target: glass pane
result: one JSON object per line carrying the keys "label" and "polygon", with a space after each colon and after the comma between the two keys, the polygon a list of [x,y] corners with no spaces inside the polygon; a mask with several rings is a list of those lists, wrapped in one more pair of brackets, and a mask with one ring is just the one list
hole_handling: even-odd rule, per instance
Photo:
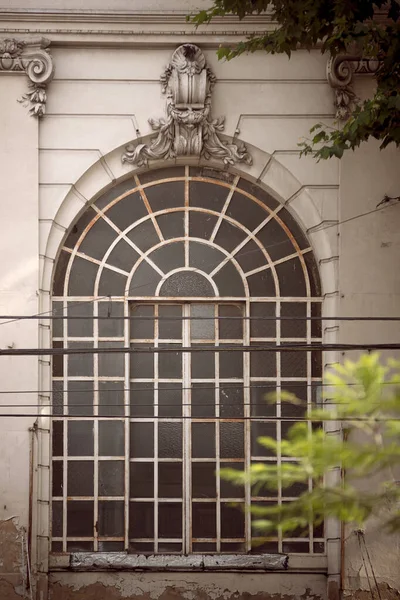
{"label": "glass pane", "polygon": [[89,552],[93,551],[94,545],[92,541],[67,541],[67,552]]}
{"label": "glass pane", "polygon": [[192,417],[207,417],[211,418],[215,416],[215,386],[211,383],[196,383],[192,384],[191,395],[191,413]]}
{"label": "glass pane", "polygon": [[67,492],[68,496],[93,496],[94,492],[94,463],[91,461],[68,461]]}
{"label": "glass pane", "polygon": [[121,501],[99,501],[98,506],[99,513],[98,514],[98,532],[100,536],[111,536],[115,537],[124,535],[124,503]]}
{"label": "glass pane", "polygon": [[192,463],[192,498],[216,498],[216,462],[204,463]]}
{"label": "glass pane", "polygon": [[160,458],[182,458],[182,422],[160,422],[158,426],[158,454]]}
{"label": "glass pane", "polygon": [[[236,350],[231,350],[227,351],[219,351],[220,369],[220,378],[243,378],[243,352]],[[222,343],[219,347],[225,347]],[[234,346],[234,344],[230,344],[230,346]],[[236,346],[239,348],[241,346]]]}
{"label": "glass pane", "polygon": [[[53,377],[62,377],[64,373],[64,358],[62,354],[54,354],[52,357],[52,373]],[[63,341],[53,341],[53,349],[63,349],[64,345]]]}
{"label": "glass pane", "polygon": [[185,168],[181,166],[168,166],[168,167],[157,169],[156,172],[150,169],[140,174],[140,181],[142,184],[149,183],[155,180],[157,186],[157,180],[163,179],[176,178],[183,178],[185,175]]}
{"label": "glass pane", "polygon": [[91,257],[101,260],[112,243],[116,238],[118,234],[104,219],[100,217],[94,223],[86,234],[79,247],[79,251]]}
{"label": "glass pane", "polygon": [[[307,312],[307,303],[297,303],[291,302],[289,303],[281,302],[281,337],[286,338],[306,338],[307,334],[307,324],[306,320]],[[289,318],[293,316],[293,319]]]}
{"label": "glass pane", "polygon": [[150,253],[149,257],[165,274],[172,270],[185,266],[185,257],[184,242],[171,242],[171,243],[163,246]]}
{"label": "glass pane", "polygon": [[137,382],[139,383],[131,383],[130,402],[130,413],[133,418],[139,416],[144,417],[152,417],[154,412],[153,403],[154,405],[154,388],[153,383]]}
{"label": "glass pane", "polygon": [[239,273],[233,263],[229,262],[217,272],[217,273],[213,278],[219,291],[219,296],[234,297],[243,297],[246,295],[244,290],[243,281]]}
{"label": "glass pane", "polygon": [[159,503],[158,515],[159,537],[172,538],[182,538],[182,503]]}
{"label": "glass pane", "polygon": [[52,328],[52,337],[63,337],[63,329],[64,319],[55,317],[64,317],[64,309],[63,302],[57,302],[53,301],[52,306],[52,314],[53,318],[51,322]]}
{"label": "glass pane", "polygon": [[[67,359],[68,365],[68,375],[71,376],[87,376],[85,377],[93,376],[93,354],[89,353],[79,353],[68,355]],[[69,342],[68,344],[69,348],[74,349],[80,349],[80,350],[93,348],[93,342]]]}
{"label": "glass pane", "polygon": [[282,417],[291,417],[304,418],[307,410],[307,392],[308,388],[306,383],[300,383],[286,382],[282,381],[281,385],[282,389],[291,393],[295,395],[297,399],[302,403],[298,404],[294,404],[287,402],[281,402],[281,413]]}
{"label": "glass pane", "polygon": [[190,313],[191,319],[190,324],[191,338],[192,340],[199,339],[215,340],[215,321],[214,316],[215,308],[213,304],[192,304],[190,308]]}
{"label": "glass pane", "polygon": [[[125,358],[124,353],[120,353],[110,353],[99,354],[98,363],[99,376],[116,377],[124,377],[124,364]],[[117,341],[103,342],[99,341],[98,345],[99,349],[114,348],[124,348],[124,341],[118,342]]]}
{"label": "glass pane", "polygon": [[133,305],[131,310],[130,331],[130,335],[131,339],[154,339],[154,305]]}
{"label": "glass pane", "polygon": [[99,337],[122,337],[124,334],[124,324],[125,322],[123,318],[124,314],[124,306],[122,302],[110,302],[99,302],[98,307],[98,316],[103,318],[98,319],[98,325]]}
{"label": "glass pane", "polygon": [[270,269],[253,274],[247,277],[247,281],[249,286],[250,295],[256,297],[266,297],[270,296],[274,297],[278,295],[273,277]]}
{"label": "glass pane", "polygon": [[306,290],[304,272],[301,264],[299,258],[296,257],[275,266],[278,277],[281,296],[291,296],[293,297],[306,296]]}
{"label": "glass pane", "polygon": [[155,553],[154,552],[154,543],[152,542],[131,542],[129,545],[129,552],[131,553],[138,554],[142,554],[146,555]]}
{"label": "glass pane", "polygon": [[214,247],[197,242],[191,241],[189,243],[189,266],[198,269],[207,273],[210,273],[226,259],[226,255]]}
{"label": "glass pane", "polygon": [[192,344],[192,347],[201,349],[198,351],[191,352],[191,375],[193,379],[213,379],[215,376],[215,353],[208,350],[202,350],[205,348],[214,348],[214,346],[209,344]]}
{"label": "glass pane", "polygon": [[164,239],[170,239],[184,237],[184,211],[179,211],[177,212],[170,213],[159,215],[161,216],[156,217],[157,222],[163,235]]}
{"label": "glass pane", "polygon": [[240,422],[238,423],[230,423],[220,422],[220,454],[221,458],[242,458],[244,455],[244,424]]}
{"label": "glass pane", "polygon": [[159,237],[150,218],[143,222],[125,234],[134,242],[134,244],[141,250],[145,252],[151,248],[155,245],[160,241]]}
{"label": "glass pane", "polygon": [[152,498],[154,495],[154,467],[153,463],[130,462],[130,498],[143,498],[147,497]]}
{"label": "glass pane", "polygon": [[282,547],[282,552],[285,553],[308,553],[310,552],[309,547],[309,542],[306,541],[302,542],[285,542],[284,540]]}
{"label": "glass pane", "polygon": [[283,351],[285,352],[281,352],[281,373],[282,377],[307,377],[307,352],[296,351],[292,352],[288,351]]}
{"label": "glass pane", "polygon": [[52,501],[52,537],[61,537],[63,534],[63,505],[62,501]]}
{"label": "glass pane", "polygon": [[206,213],[194,211],[189,212],[189,237],[194,238],[202,238],[208,240],[210,237],[217,221],[217,216]]}
{"label": "glass pane", "polygon": [[150,204],[152,211],[155,212],[176,207],[184,206],[184,200],[185,196],[184,191],[184,181],[173,181],[154,185],[145,188],[145,193]]}
{"label": "glass pane", "polygon": [[225,383],[221,383],[220,386],[219,396],[220,408],[220,416],[223,418],[235,418],[242,417],[244,413],[244,408],[243,387]]}
{"label": "glass pane", "polygon": [[132,458],[152,458],[154,455],[154,440],[153,423],[142,423],[131,423],[130,428],[130,454]]}
{"label": "glass pane", "polygon": [[127,279],[127,276],[116,272],[105,267],[102,272],[100,278],[98,292],[99,296],[125,296],[125,291]]}
{"label": "glass pane", "polygon": [[160,539],[158,546],[158,551],[161,553],[165,553],[172,554],[181,553],[182,551],[182,544],[181,542],[175,543],[164,542]]}
{"label": "glass pane", "polygon": [[276,365],[276,353],[272,351],[255,351],[250,353],[250,375],[253,377],[276,377],[277,370]]}
{"label": "glass pane", "polygon": [[159,498],[182,498],[182,471],[183,467],[182,463],[163,463],[158,464],[158,494]]}
{"label": "glass pane", "polygon": [[[106,212],[107,217],[113,221],[122,232],[131,224],[143,217],[147,215],[147,211],[141,198],[140,194],[137,192],[128,195],[120,200],[109,209]],[[105,195],[106,196],[96,201],[96,204],[100,209],[101,205],[106,206],[112,198]],[[124,186],[128,185],[132,186],[132,181],[130,182],[124,182]],[[125,189],[120,189],[120,193],[124,193]]]}
{"label": "glass pane", "polygon": [[93,456],[93,448],[94,450],[93,441],[93,421],[79,421],[75,420],[68,422],[68,454],[71,456]]}
{"label": "glass pane", "polygon": [[51,544],[51,552],[56,553],[61,553],[63,548],[63,543],[60,541],[53,541]]}
{"label": "glass pane", "polygon": [[240,228],[232,224],[225,220],[222,220],[217,234],[215,238],[215,243],[223,248],[229,252],[233,251],[247,236],[246,232],[245,232]]}
{"label": "glass pane", "polygon": [[68,414],[73,415],[88,416],[93,415],[93,398],[94,394],[93,389],[94,386],[93,381],[68,381]]}
{"label": "glass pane", "polygon": [[70,537],[93,537],[94,533],[94,505],[93,501],[67,501],[67,535]]}
{"label": "glass pane", "polygon": [[71,257],[70,253],[65,252],[67,251],[62,250],[59,256],[57,261],[53,284],[53,292],[54,296],[64,296],[65,278],[66,270]]}
{"label": "glass pane", "polygon": [[99,391],[99,404],[98,411],[100,416],[119,416],[124,414],[124,382],[120,381],[115,382],[111,381],[98,381]]}
{"label": "glass pane", "polygon": [[98,269],[98,265],[80,257],[76,256],[73,261],[73,262],[69,278],[68,293],[69,296],[93,296],[94,292],[94,284]]}
{"label": "glass pane", "polygon": [[135,349],[130,355],[130,374],[131,378],[154,378],[154,353],[149,351],[145,352],[139,351],[142,349],[153,348],[153,346],[149,344],[140,344],[136,342],[132,342],[130,347]]}
{"label": "glass pane", "polygon": [[130,244],[123,239],[121,239],[115,246],[109,255],[107,259],[107,264],[114,266],[128,272],[130,272],[140,256],[134,249]]}
{"label": "glass pane", "polygon": [[212,297],[216,295],[210,282],[200,273],[193,271],[180,271],[169,276],[160,288],[160,296],[165,297]]}
{"label": "glass pane", "polygon": [[222,542],[221,545],[221,552],[232,553],[241,553],[245,552],[245,543],[243,542]]}
{"label": "glass pane", "polygon": [[[68,302],[67,313],[68,319],[67,326],[68,336],[73,337],[89,337],[93,335],[93,305],[89,302],[82,303],[72,302]],[[72,318],[74,317],[81,317],[79,318]]]}
{"label": "glass pane", "polygon": [[226,214],[245,226],[245,227],[251,231],[257,227],[269,214],[266,210],[257,203],[244,196],[236,191],[235,191],[227,209]]}
{"label": "glass pane", "polygon": [[260,267],[264,267],[268,264],[267,259],[262,251],[258,245],[253,240],[249,240],[235,255],[235,258],[244,272],[248,272]]}
{"label": "glass pane", "polygon": [[182,384],[168,383],[159,383],[158,396],[158,414],[162,417],[177,417],[182,416]]}
{"label": "glass pane", "polygon": [[62,461],[52,461],[52,496],[62,496],[63,492],[63,465]]}
{"label": "glass pane", "polygon": [[251,452],[252,456],[266,457],[275,456],[275,453],[271,449],[267,448],[260,443],[259,444],[258,438],[263,437],[270,437],[274,439],[278,438],[277,437],[276,428],[276,423],[266,422],[262,422],[259,421],[251,423]]}
{"label": "glass pane", "polygon": [[[290,239],[284,229],[274,217],[255,235],[261,242],[273,261],[278,260],[295,252],[295,249]],[[283,211],[281,209],[279,215],[281,215]]]}
{"label": "glass pane", "polygon": [[216,543],[210,542],[194,542],[192,545],[193,552],[196,553],[215,553],[216,551]]}
{"label": "glass pane", "polygon": [[113,541],[107,542],[103,541],[99,541],[98,546],[99,553],[100,552],[120,552],[124,551],[124,542]]}
{"label": "glass pane", "polygon": [[226,538],[237,538],[244,537],[245,514],[241,506],[233,507],[228,504],[230,503],[221,503],[221,537]]}
{"label": "glass pane", "polygon": [[100,421],[98,425],[99,429],[99,456],[123,456],[125,451],[124,432],[124,421]]}
{"label": "glass pane", "polygon": [[251,315],[250,326],[251,337],[266,338],[276,338],[276,304],[273,302],[267,303],[251,302],[250,315]]}
{"label": "glass pane", "polygon": [[129,527],[129,536],[132,538],[152,538],[154,535],[154,504],[150,502],[130,502]]}
{"label": "glass pane", "polygon": [[99,470],[98,478],[99,482],[98,491],[99,496],[124,496],[124,461],[100,461],[98,466]]}
{"label": "glass pane", "polygon": [[273,381],[269,383],[259,382],[253,382],[251,385],[251,415],[257,417],[272,417],[276,416],[276,402],[267,401],[270,394],[276,394],[277,389],[276,386],[276,382]]}
{"label": "glass pane", "polygon": [[200,503],[192,502],[192,534],[193,538],[216,538],[216,503]]}
{"label": "glass pane", "polygon": [[129,290],[129,294],[132,296],[155,296],[156,289],[158,284],[161,279],[161,275],[149,264],[145,261],[142,261],[137,268],[132,278]]}
{"label": "glass pane", "polygon": [[[243,313],[242,308],[234,305],[222,304],[224,305],[219,305],[219,339],[243,339],[243,323],[242,319]],[[228,318],[232,316],[232,319]]]}
{"label": "glass pane", "polygon": [[180,345],[166,344],[159,344],[159,348],[164,348],[167,350],[158,354],[159,368],[159,377],[169,379],[178,379],[182,378],[182,351]]}
{"label": "glass pane", "polygon": [[159,318],[158,322],[159,332],[159,338],[164,339],[182,339],[182,305],[159,305],[158,307],[158,314]]}
{"label": "glass pane", "polygon": [[218,185],[218,183],[212,183],[200,181],[190,181],[190,206],[200,207],[212,210],[218,212],[222,210],[229,192],[229,187]]}
{"label": "glass pane", "polygon": [[215,423],[192,423],[192,458],[215,458]]}
{"label": "glass pane", "polygon": [[64,425],[62,421],[53,421],[52,426],[52,456],[63,456],[63,443],[64,437],[63,433],[64,429]]}
{"label": "glass pane", "polygon": [[[226,498],[237,499],[244,498],[245,493],[244,486],[240,485],[236,485],[231,482],[224,479],[224,477],[220,477],[220,493],[222,498]],[[225,469],[225,468],[237,470],[243,472],[244,470],[244,463],[228,463],[221,463],[220,466],[221,469]]]}
{"label": "glass pane", "polygon": [[64,409],[64,387],[62,381],[53,381],[52,392],[52,407],[54,415],[63,415]]}

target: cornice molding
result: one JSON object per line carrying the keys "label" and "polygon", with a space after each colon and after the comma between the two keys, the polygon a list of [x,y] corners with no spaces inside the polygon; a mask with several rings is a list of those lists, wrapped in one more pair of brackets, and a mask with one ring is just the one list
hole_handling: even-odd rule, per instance
{"label": "cornice molding", "polygon": [[54,67],[51,55],[47,49],[50,44],[49,40],[43,38],[27,41],[11,38],[0,40],[0,73],[25,73],[29,80],[29,84],[30,91],[23,95],[18,101],[29,107],[29,111],[32,116],[40,117],[44,115],[47,98],[46,91],[47,84],[50,82],[54,74]]}

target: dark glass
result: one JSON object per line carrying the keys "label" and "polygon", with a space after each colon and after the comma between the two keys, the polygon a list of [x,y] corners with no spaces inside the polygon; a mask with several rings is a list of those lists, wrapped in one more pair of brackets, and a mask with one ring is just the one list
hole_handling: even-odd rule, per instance
{"label": "dark glass", "polygon": [[99,421],[98,425],[99,431],[98,449],[100,456],[123,456],[125,452],[124,433],[124,421],[114,420],[112,421]]}
{"label": "dark glass", "polygon": [[235,266],[229,261],[217,274],[213,277],[219,291],[219,296],[234,297],[245,297],[243,282]]}
{"label": "dark glass", "polygon": [[[68,376],[84,376],[88,377],[93,376],[93,353],[78,353],[68,355],[67,359],[68,369]],[[83,350],[85,349],[93,349],[93,342],[69,342],[68,346],[71,349]]]}
{"label": "dark glass", "polygon": [[[62,377],[64,373],[64,358],[62,354],[54,354],[52,357],[52,373],[53,377]],[[61,341],[53,341],[53,349],[63,349],[65,344]]]}
{"label": "dark glass", "polygon": [[243,384],[239,386],[234,384],[220,383],[219,397],[220,411],[220,416],[223,418],[239,418],[243,416],[244,412]]}
{"label": "dark glass", "polygon": [[[219,351],[220,374],[220,378],[243,378],[243,352],[235,349],[236,350]],[[236,346],[234,347],[241,348],[241,345],[229,344],[229,347]],[[223,348],[226,346],[222,343],[219,347]]]}
{"label": "dark glass", "polygon": [[202,350],[204,348],[215,348],[209,344],[196,344],[192,343],[192,348],[202,348],[198,351],[191,352],[191,374],[192,378],[196,379],[215,378],[215,353],[208,350]]}
{"label": "dark glass", "polygon": [[140,305],[133,305],[131,310],[130,331],[130,335],[131,339],[153,339],[154,337],[154,315],[154,305],[138,304]]}
{"label": "dark glass", "polygon": [[63,337],[63,326],[64,320],[61,318],[56,318],[64,316],[64,308],[62,302],[57,302],[53,301],[52,306],[52,319],[51,323],[52,329],[52,338],[59,337]]}
{"label": "dark glass", "polygon": [[220,225],[216,236],[215,237],[215,243],[227,251],[231,252],[240,244],[244,241],[247,236],[247,233],[237,226],[223,219]]}
{"label": "dark glass", "polygon": [[98,546],[98,551],[101,552],[120,552],[124,551],[124,543],[123,541],[117,542],[119,541],[111,541],[107,542],[103,541],[99,541]]}
{"label": "dark glass", "polygon": [[98,506],[98,532],[100,536],[106,536],[115,537],[124,535],[124,501],[99,501]]}
{"label": "dark glass", "polygon": [[192,423],[192,458],[215,458],[215,423],[196,423]]}
{"label": "dark glass", "polygon": [[64,429],[64,423],[61,421],[53,421],[52,426],[52,456],[63,456],[63,441],[64,437],[63,433]]}
{"label": "dark glass", "polygon": [[124,275],[111,270],[105,267],[102,272],[99,283],[98,294],[100,296],[124,296],[126,287],[127,277]]}
{"label": "dark glass", "polygon": [[160,417],[177,417],[182,416],[182,384],[170,383],[159,383],[158,390],[158,413]]}
{"label": "dark glass", "polygon": [[295,239],[301,250],[310,246],[306,236],[295,219],[285,207],[278,214],[279,219],[289,228],[291,234]]}
{"label": "dark glass", "polygon": [[316,553],[324,553],[325,551],[325,546],[324,542],[314,542],[313,545],[313,552]]}
{"label": "dark glass", "polygon": [[321,303],[311,303],[311,315],[312,319],[311,324],[311,333],[312,337],[322,337],[322,333],[321,312]]}
{"label": "dark glass", "polygon": [[222,210],[230,190],[230,187],[222,186],[217,184],[199,181],[190,181],[189,188],[190,206],[200,207],[218,212]]}
{"label": "dark glass", "polygon": [[72,537],[92,537],[94,533],[94,505],[93,501],[71,501],[67,501],[67,536]]}
{"label": "dark glass", "polygon": [[71,456],[93,456],[93,429],[94,425],[93,421],[80,421],[74,420],[68,422],[68,454]]}
{"label": "dark glass", "polygon": [[200,273],[192,271],[180,271],[169,276],[160,288],[160,296],[165,297],[212,297],[215,295],[211,283]]}
{"label": "dark glass", "polygon": [[82,214],[75,224],[73,226],[64,243],[64,246],[73,249],[81,236],[83,232],[92,220],[96,218],[97,214],[90,205]]}
{"label": "dark glass", "polygon": [[[307,323],[306,319],[307,313],[307,303],[297,303],[291,302],[289,303],[281,302],[281,338],[306,338],[307,334]],[[289,318],[291,317],[296,317],[293,319]]]}
{"label": "dark glass", "polygon": [[184,183],[183,181],[174,181],[172,182],[167,182],[147,187],[144,190],[153,212],[164,210],[176,207],[183,207],[185,198]]}
{"label": "dark glass", "polygon": [[216,503],[202,503],[192,502],[192,538],[216,538]]}
{"label": "dark glass", "polygon": [[189,266],[203,271],[207,273],[210,273],[226,258],[225,255],[216,248],[199,242],[191,241],[189,243]]}
{"label": "dark glass", "polygon": [[132,278],[129,290],[129,296],[155,296],[157,286],[161,278],[160,274],[156,271],[144,260],[137,268]]}
{"label": "dark glass", "polygon": [[[287,233],[274,216],[256,235],[269,255],[272,261],[278,260],[292,254],[296,251],[294,246]],[[278,212],[280,216],[282,211]]]}
{"label": "dark glass", "polygon": [[99,496],[123,496],[125,487],[124,483],[124,461],[99,461],[98,468],[98,492]]}
{"label": "dark glass", "polygon": [[152,542],[131,542],[129,545],[129,552],[135,554],[142,554],[146,555],[155,553],[154,552],[154,543]]}
{"label": "dark glass", "polygon": [[196,383],[192,384],[191,395],[191,413],[192,417],[207,417],[211,418],[215,416],[215,389],[213,385],[209,383]]}
{"label": "dark glass", "polygon": [[215,304],[192,304],[190,308],[190,315],[191,319],[190,324],[190,332],[191,340],[200,339],[215,340],[215,317],[214,319],[215,308]]}
{"label": "dark glass", "polygon": [[53,541],[51,544],[51,552],[56,553],[62,553],[63,549],[63,543],[60,541]]}
{"label": "dark glass", "polygon": [[214,462],[206,463],[201,462],[197,463],[192,463],[192,498],[216,498],[216,463]]}
{"label": "dark glass", "polygon": [[191,211],[189,214],[189,237],[193,238],[200,238],[208,240],[210,237],[213,231],[218,218],[217,216],[208,213],[195,211]]}
{"label": "dark glass", "polygon": [[[237,185],[238,193],[241,189],[254,196],[264,204],[272,210],[278,207],[279,202],[272,197],[269,193],[265,191],[257,185],[246,180],[241,177]],[[243,202],[246,202],[247,198],[243,198]]]}
{"label": "dark glass", "polygon": [[193,552],[196,553],[215,553],[216,551],[216,543],[210,542],[194,542],[192,545]]}
{"label": "dark glass", "polygon": [[276,265],[276,271],[278,276],[281,296],[302,297],[306,297],[306,288],[303,268],[300,262],[299,258],[295,257],[287,261]]}
{"label": "dark glass", "polygon": [[63,250],[62,249],[56,261],[56,265],[53,282],[53,296],[64,296],[64,292],[65,276],[68,264],[71,257],[70,253]]}
{"label": "dark glass", "polygon": [[303,351],[285,351],[281,353],[281,373],[282,377],[306,377],[307,373],[307,353]]}
{"label": "dark glass", "polygon": [[[105,302],[99,302],[98,307],[98,317],[107,317],[98,319],[98,329],[99,337],[122,337],[124,334],[124,319],[122,318],[124,315],[124,305],[122,302],[109,301]],[[113,318],[118,316],[119,318]]]}
{"label": "dark glass", "polygon": [[[125,359],[124,353],[120,352],[121,353],[103,353],[99,354],[98,363],[98,371],[100,377],[106,376],[110,377],[123,377],[125,371],[124,367]],[[124,341],[110,341],[104,342],[100,341],[98,344],[98,349],[117,348],[124,348]]]}
{"label": "dark glass", "polygon": [[[106,212],[106,216],[115,223],[115,224],[122,232],[129,226],[148,214],[144,204],[139,193],[135,192],[128,195],[117,202],[110,208]],[[129,182],[124,182],[125,188],[134,187],[135,183],[131,181]],[[98,199],[96,205],[100,204]]]}
{"label": "dark glass", "polygon": [[309,553],[310,549],[309,548],[309,542],[304,541],[302,542],[285,542],[284,540],[282,547],[282,552],[285,553]]}
{"label": "dark glass", "polygon": [[[240,485],[233,484],[233,483],[224,479],[224,477],[220,477],[220,492],[221,498],[238,499],[244,498],[245,493],[244,486]],[[221,470],[226,468],[231,469],[237,470],[243,472],[244,470],[244,463],[230,462],[223,462],[219,464]]]}
{"label": "dark glass", "polygon": [[158,337],[161,339],[182,339],[182,305],[159,305],[158,307],[158,331],[159,329]]}
{"label": "dark glass", "polygon": [[161,540],[159,540],[158,547],[158,552],[161,553],[166,553],[170,554],[177,553],[181,553],[182,551],[182,544],[181,542],[175,543],[164,542]]}
{"label": "dark glass", "polygon": [[250,373],[251,377],[275,377],[277,372],[276,361],[276,353],[272,351],[254,351],[250,353]]}
{"label": "dark glass", "polygon": [[61,537],[63,534],[63,501],[52,501],[52,537]]}
{"label": "dark glass", "polygon": [[233,507],[228,504],[230,503],[221,503],[221,538],[239,538],[244,537],[245,519],[245,515],[242,509],[241,505]]}
{"label": "dark glass", "polygon": [[131,417],[152,417],[154,413],[154,388],[153,383],[137,382],[139,383],[131,383],[130,392],[130,413]]}
{"label": "dark glass", "polygon": [[152,220],[149,217],[147,220],[141,223],[126,233],[127,237],[144,253],[155,245],[161,241],[154,227]]}
{"label": "dark glass", "polygon": [[245,552],[245,543],[243,542],[222,542],[221,545],[221,552],[232,553],[241,553]]}
{"label": "dark glass", "polygon": [[281,402],[281,413],[282,417],[292,417],[304,418],[307,410],[307,383],[300,383],[286,382],[282,381],[281,386],[282,390],[287,391],[295,395],[297,399],[302,402],[299,404],[295,404],[288,402]]}
{"label": "dark glass", "polygon": [[[185,167],[179,166],[170,166],[163,168],[155,170],[157,171],[147,170],[140,174],[140,180],[141,184],[149,183],[153,181],[157,184],[158,181],[163,179],[183,177],[185,176]],[[147,188],[145,188],[147,194]]]}
{"label": "dark glass", "polygon": [[154,438],[153,423],[147,423],[139,422],[130,424],[130,456],[133,458],[152,458],[154,455]]}
{"label": "dark glass", "polygon": [[118,233],[99,215],[97,219],[86,234],[79,247],[79,251],[91,257],[101,260],[112,243],[116,238]]}
{"label": "dark glass", "polygon": [[[93,305],[89,302],[80,303],[74,302],[68,302],[67,311],[68,320],[67,325],[68,336],[75,337],[89,337],[93,335]],[[74,318],[72,317],[81,317],[79,318]]]}
{"label": "dark glass", "polygon": [[100,416],[123,416],[125,411],[124,404],[124,382],[120,381],[112,382],[114,381],[98,381],[99,391],[99,402],[98,411]]}
{"label": "dark glass", "polygon": [[314,378],[318,377],[322,377],[322,367],[321,352],[317,351],[315,351],[307,354],[311,355],[311,376]]}
{"label": "dark glass", "polygon": [[220,454],[221,458],[243,458],[244,454],[244,424],[241,422],[220,422]]}
{"label": "dark glass", "polygon": [[182,267],[185,265],[185,256],[184,243],[180,241],[181,242],[174,242],[163,246],[157,249],[148,256],[160,269],[166,273],[174,269]]}
{"label": "dark glass", "polygon": [[67,396],[68,404],[68,412],[70,415],[87,416],[93,415],[93,400],[94,394],[93,389],[93,381],[68,381],[68,392]]}
{"label": "dark glass", "polygon": [[92,262],[77,256],[73,259],[73,262],[69,278],[68,289],[68,296],[93,296],[94,292],[94,284],[98,269],[98,265]]}
{"label": "dark glass", "polygon": [[164,239],[172,239],[177,238],[184,237],[184,212],[182,211],[177,212],[162,214],[156,217],[157,222],[161,231],[163,235]]}
{"label": "dark glass", "polygon": [[250,331],[251,337],[270,338],[276,338],[276,304],[273,302],[264,303],[252,302],[250,306],[250,314],[251,318],[250,323]]}
{"label": "dark glass", "polygon": [[[298,482],[284,488],[282,486],[282,497],[287,498],[296,498],[308,491],[308,485]],[[290,537],[300,537],[304,535],[304,531],[300,532],[294,532],[290,534]],[[308,537],[308,526],[305,531]]]}
{"label": "dark glass", "polygon": [[[218,323],[219,325],[219,339],[243,339],[243,319],[242,321],[243,313],[242,308],[239,306],[223,304],[219,305],[218,312],[220,318]],[[232,316],[232,319],[228,318]]]}
{"label": "dark glass", "polygon": [[158,427],[158,456],[161,458],[182,458],[182,422],[159,422]]}
{"label": "dark glass", "polygon": [[175,344],[159,344],[159,348],[165,348],[166,352],[159,352],[158,359],[158,372],[160,378],[173,379],[178,379],[182,378],[182,346]]}
{"label": "dark glass", "polygon": [[106,261],[108,264],[121,269],[125,271],[130,272],[140,256],[134,249],[130,244],[123,239],[121,239],[115,246],[109,255]]}
{"label": "dark glass", "polygon": [[67,541],[67,552],[92,552],[94,548],[94,545],[92,541],[73,541],[71,542]]}
{"label": "dark glass", "polygon": [[269,553],[273,554],[279,552],[279,545],[278,541],[271,541],[273,540],[264,541],[263,538],[259,539],[255,538],[252,538],[252,543],[251,554],[258,554]]}
{"label": "dark glass", "polygon": [[52,461],[52,496],[62,496],[63,492],[63,463],[60,461]]}
{"label": "dark glass", "polygon": [[316,538],[323,538],[324,536],[324,524],[322,521],[322,523],[313,525],[313,537]]}
{"label": "dark glass", "polygon": [[276,416],[276,402],[269,401],[270,395],[276,395],[276,382],[253,382],[251,385],[250,395],[251,409],[251,415],[255,417],[272,417]]}
{"label": "dark glass", "polygon": [[183,466],[181,462],[177,463],[173,462],[171,463],[163,462],[158,464],[158,498],[182,498],[182,470]]}
{"label": "dark glass", "polygon": [[94,465],[93,461],[68,461],[68,466],[67,489],[68,496],[94,496]]}
{"label": "dark glass", "polygon": [[235,190],[226,212],[227,215],[244,225],[248,230],[253,231],[262,222],[263,222],[270,213],[257,203],[244,196]]}
{"label": "dark glass", "polygon": [[275,456],[275,453],[270,449],[266,447],[259,443],[258,439],[261,437],[270,437],[276,440],[276,424],[271,422],[263,422],[257,421],[251,423],[251,456],[266,457]]}
{"label": "dark glass", "polygon": [[158,506],[158,525],[159,529],[158,533],[160,538],[164,537],[169,538],[182,538],[182,503],[166,503],[160,502]]}
{"label": "dark glass", "polygon": [[254,274],[247,277],[248,286],[249,286],[250,295],[256,297],[275,297],[279,295],[275,285],[275,283],[271,272],[271,268]]}
{"label": "dark glass", "polygon": [[141,349],[152,348],[153,346],[149,344],[141,344],[134,341],[130,343],[132,348],[136,349],[130,355],[130,378],[154,378],[154,353],[150,352],[140,352]]}
{"label": "dark glass", "polygon": [[129,523],[129,537],[134,538],[152,538],[154,535],[154,504],[151,502],[130,502]]}
{"label": "dark glass", "polygon": [[130,462],[130,498],[152,498],[154,495],[154,464],[145,462]]}

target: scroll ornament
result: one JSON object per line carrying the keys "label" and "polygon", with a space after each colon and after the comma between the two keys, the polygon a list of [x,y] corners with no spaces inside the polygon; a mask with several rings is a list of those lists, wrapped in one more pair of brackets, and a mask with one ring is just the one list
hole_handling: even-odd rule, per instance
{"label": "scroll ornament", "polygon": [[27,42],[14,39],[8,39],[0,40],[0,72],[19,72],[26,73],[29,79],[29,87],[30,91],[23,95],[18,101],[29,107],[29,111],[32,116],[40,117],[44,115],[47,98],[46,91],[47,84],[50,82],[54,74],[54,68],[52,58],[47,49],[50,43],[48,40],[41,38],[38,40]]}
{"label": "scroll ornament", "polygon": [[161,77],[162,91],[166,96],[166,119],[149,119],[150,126],[158,133],[149,144],[127,145],[121,161],[141,166],[147,165],[149,159],[172,159],[179,156],[202,156],[207,159],[213,158],[222,160],[226,165],[241,162],[251,164],[252,160],[244,144],[227,143],[221,139],[219,134],[224,130],[224,117],[213,119],[211,115],[211,96],[216,78],[206,64],[206,60],[200,48],[192,44],[184,44],[177,48],[173,54],[170,63]]}

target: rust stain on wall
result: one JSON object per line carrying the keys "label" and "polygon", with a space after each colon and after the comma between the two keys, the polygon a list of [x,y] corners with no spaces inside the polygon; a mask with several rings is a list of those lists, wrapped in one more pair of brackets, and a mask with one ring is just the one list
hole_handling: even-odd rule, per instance
{"label": "rust stain on wall", "polygon": [[[375,597],[378,597],[382,600],[400,600],[400,591],[393,588],[384,582],[378,584],[379,590],[379,595],[377,589],[373,589]],[[363,590],[360,589],[356,590],[345,590],[343,597],[353,600],[371,600],[371,594],[370,590]]]}

